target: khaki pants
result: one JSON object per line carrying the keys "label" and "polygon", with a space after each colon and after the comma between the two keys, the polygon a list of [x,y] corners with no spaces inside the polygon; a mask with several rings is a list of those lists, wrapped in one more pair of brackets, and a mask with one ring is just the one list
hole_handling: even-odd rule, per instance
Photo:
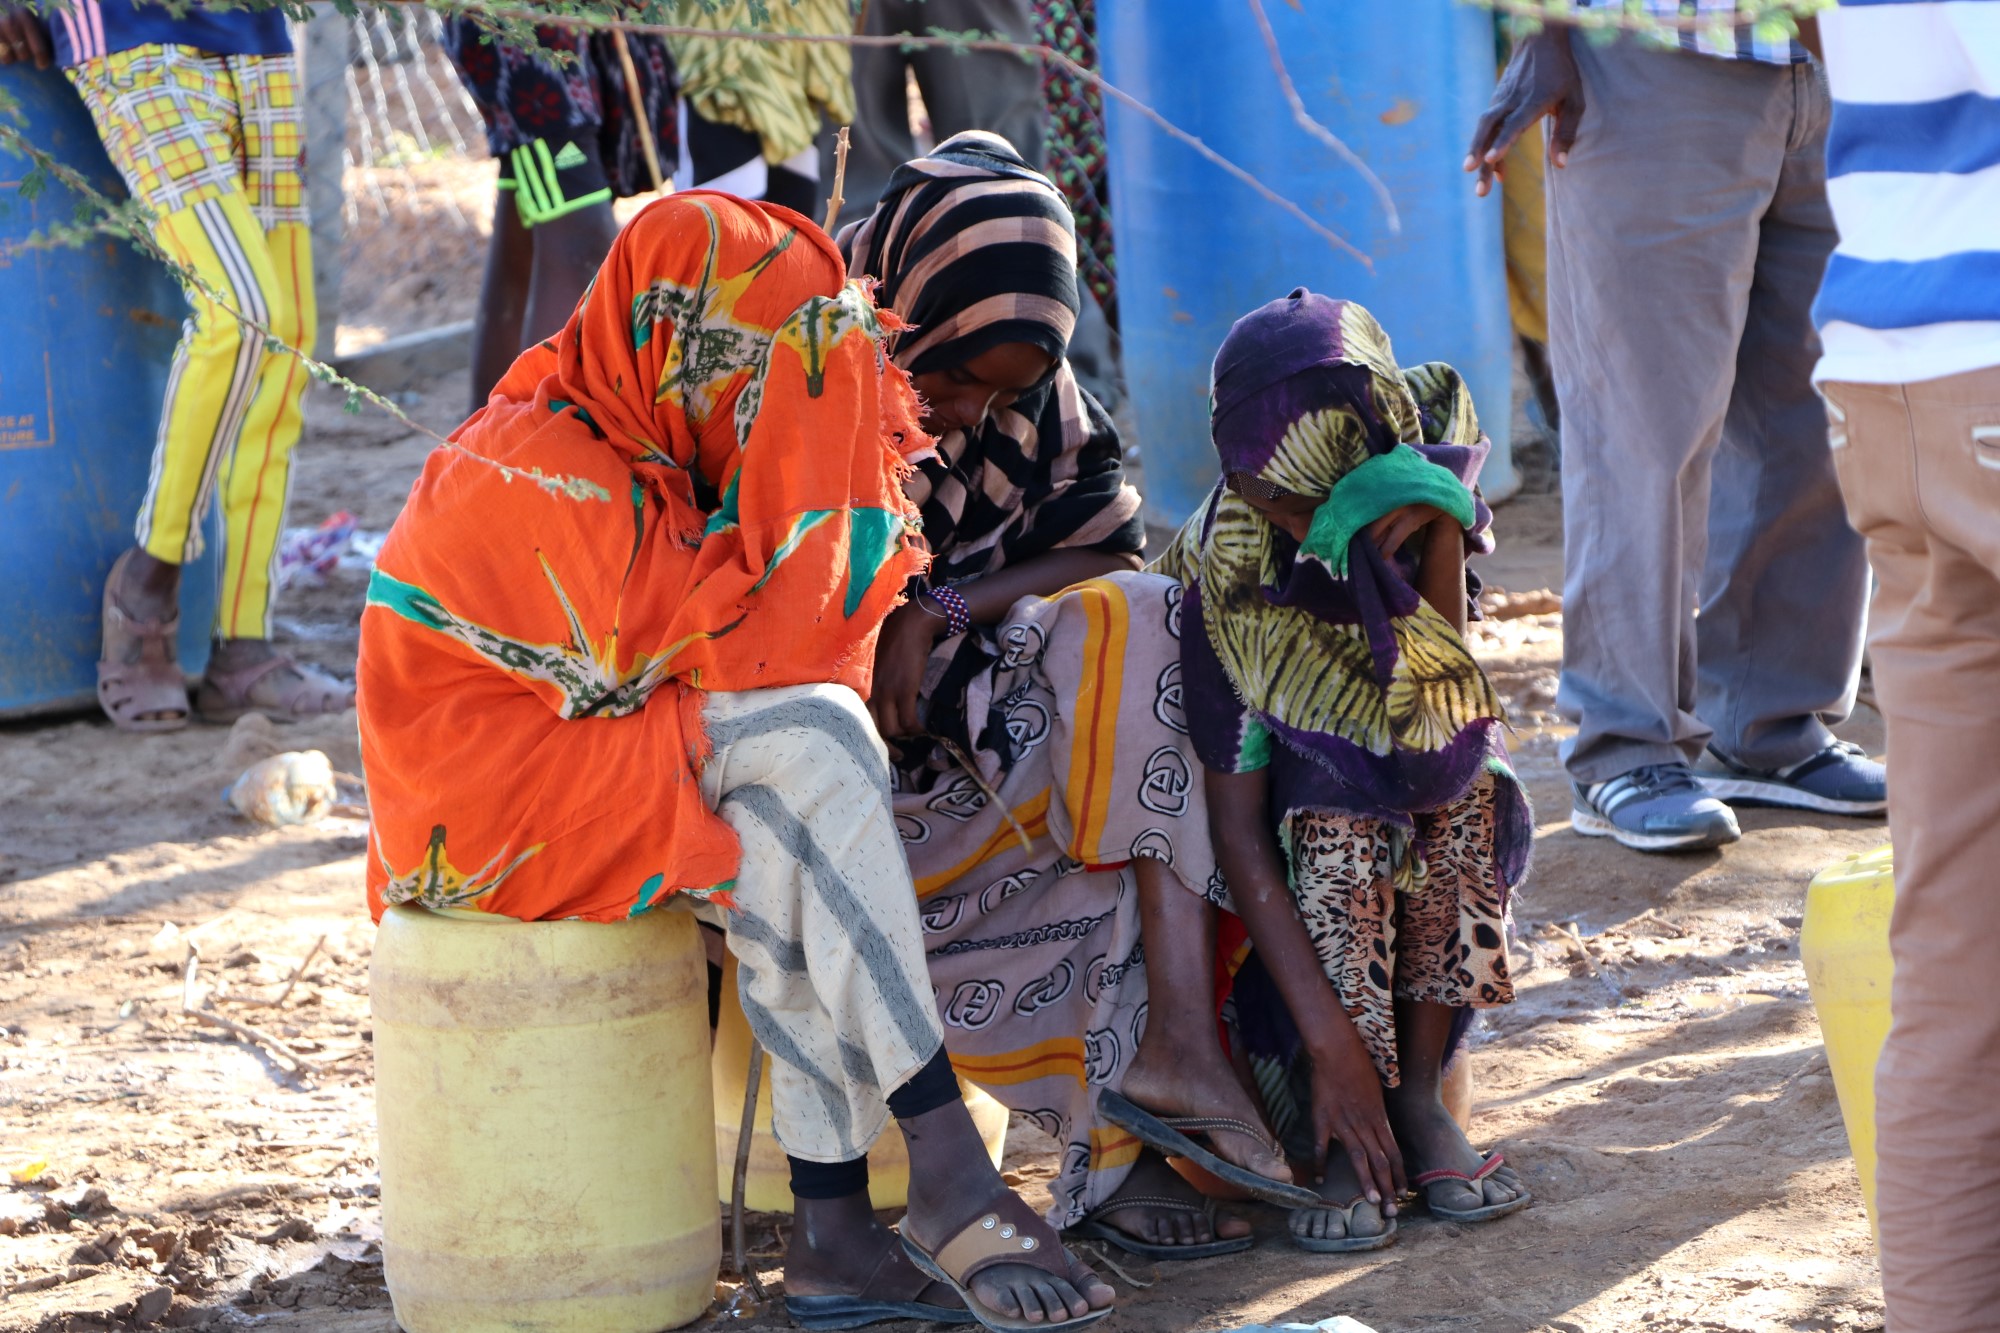
{"label": "khaki pants", "polygon": [[2000,1002],[1991,992],[1993,942],[2000,937],[2000,437],[2000,381],[2000,367],[1910,385],[1826,383],[1836,466],[1852,522],[1863,533],[1879,586],[1872,609],[1871,640],[1877,692],[1889,729],[1890,818],[1895,844],[1893,1026],[1877,1072],[1878,1203],[1884,1283],[1890,1333],[1984,1333],[2000,1325]]}

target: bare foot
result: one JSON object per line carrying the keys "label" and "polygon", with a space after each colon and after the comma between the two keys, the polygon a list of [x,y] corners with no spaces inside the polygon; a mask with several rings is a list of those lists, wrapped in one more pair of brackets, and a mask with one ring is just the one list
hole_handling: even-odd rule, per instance
{"label": "bare foot", "polygon": [[1383,1236],[1391,1227],[1381,1207],[1367,1201],[1364,1190],[1346,1153],[1337,1149],[1329,1153],[1323,1179],[1313,1189],[1329,1202],[1329,1208],[1294,1208],[1287,1219],[1290,1231],[1296,1237],[1330,1241],[1352,1238],[1369,1238]]}
{"label": "bare foot", "polygon": [[[1126,1098],[1156,1115],[1182,1117],[1210,1116],[1230,1118],[1261,1127],[1263,1116],[1212,1039],[1206,1042],[1172,1043],[1151,1024],[1118,1088]],[[1251,1134],[1216,1129],[1206,1133],[1216,1156],[1279,1183],[1293,1183],[1293,1173],[1280,1154]]]}
{"label": "bare foot", "polygon": [[[1009,1192],[993,1166],[962,1102],[957,1102],[897,1123],[906,1137],[911,1165],[908,1210],[900,1228],[924,1252],[933,1254]],[[1089,1268],[1062,1250],[1060,1238],[1045,1222],[1037,1219],[1021,1228],[1024,1240],[1033,1239],[1042,1253],[1063,1253],[1068,1260],[1067,1279],[1027,1264],[996,1264],[977,1273],[968,1284],[974,1300],[999,1314],[1036,1323],[1063,1323],[1112,1306],[1116,1292]]]}
{"label": "bare foot", "polygon": [[[1448,1169],[1472,1175],[1485,1161],[1435,1095],[1420,1094],[1404,1097],[1400,1088],[1388,1090],[1385,1095],[1387,1113],[1411,1178],[1429,1170]],[[1525,1186],[1511,1166],[1503,1165],[1478,1183],[1452,1179],[1435,1180],[1422,1187],[1428,1203],[1455,1211],[1466,1211],[1513,1201],[1525,1193]]]}
{"label": "bare foot", "polygon": [[1170,1167],[1159,1153],[1147,1148],[1119,1188],[1093,1218],[1151,1246],[1202,1245],[1249,1236],[1253,1229],[1247,1220],[1226,1213],[1212,1217],[1205,1212],[1131,1204],[1112,1210],[1111,1205],[1143,1197],[1166,1198],[1198,1206],[1205,1204],[1204,1196]]}
{"label": "bare foot", "polygon": [[125,613],[137,620],[161,622],[171,619],[177,611],[181,572],[181,566],[162,561],[137,548],[114,567],[111,591],[113,599]]}

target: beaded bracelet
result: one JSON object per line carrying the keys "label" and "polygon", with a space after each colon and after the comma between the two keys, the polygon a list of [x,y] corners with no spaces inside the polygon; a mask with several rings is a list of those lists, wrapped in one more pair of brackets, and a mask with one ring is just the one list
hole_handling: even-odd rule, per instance
{"label": "beaded bracelet", "polygon": [[966,632],[970,625],[970,609],[963,596],[950,586],[941,585],[921,589],[916,596],[917,604],[929,614],[940,615],[924,605],[923,599],[926,595],[944,610],[941,617],[947,621],[946,637],[954,637]]}

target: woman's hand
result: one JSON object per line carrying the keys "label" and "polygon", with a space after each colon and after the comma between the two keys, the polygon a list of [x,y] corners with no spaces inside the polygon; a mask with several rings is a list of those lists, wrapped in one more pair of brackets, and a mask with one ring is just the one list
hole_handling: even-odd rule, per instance
{"label": "woman's hand", "polygon": [[1384,515],[1366,529],[1367,534],[1385,558],[1393,558],[1410,538],[1441,521],[1457,526],[1457,520],[1433,506],[1425,504],[1414,504],[1400,507]]}
{"label": "woman's hand", "polygon": [[1406,1187],[1402,1157],[1386,1115],[1379,1076],[1363,1042],[1350,1021],[1325,1028],[1307,1048],[1310,1061],[1315,1184],[1324,1177],[1329,1141],[1337,1139],[1347,1153],[1367,1200],[1380,1206],[1387,1217],[1396,1213],[1395,1200]]}
{"label": "woman's hand", "polygon": [[918,735],[923,731],[920,696],[929,655],[945,622],[926,611],[913,600],[892,612],[885,622],[878,639],[872,691],[867,705],[880,734],[887,740]]}

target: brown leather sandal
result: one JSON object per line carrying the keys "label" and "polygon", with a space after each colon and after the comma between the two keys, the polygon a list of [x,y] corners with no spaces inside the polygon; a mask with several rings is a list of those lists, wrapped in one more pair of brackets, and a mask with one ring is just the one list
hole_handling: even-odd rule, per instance
{"label": "brown leather sandal", "polygon": [[1114,1306],[1092,1311],[1083,1316],[1059,1322],[1011,1317],[984,1304],[970,1289],[971,1280],[986,1269],[1007,1264],[1023,1264],[1074,1284],[1074,1260],[1040,1217],[1011,1191],[998,1196],[984,1213],[965,1225],[931,1255],[904,1233],[901,1243],[915,1266],[934,1280],[949,1285],[983,1327],[1003,1333],[1048,1333],[1081,1328],[1112,1314]]}
{"label": "brown leather sandal", "polygon": [[[312,666],[304,664],[281,652],[233,672],[210,668],[196,694],[196,708],[205,722],[230,724],[251,712],[258,712],[277,722],[294,722],[344,711],[354,703],[354,689]],[[273,700],[257,701],[251,693],[260,682],[287,670],[293,674],[280,683]]]}
{"label": "brown leather sandal", "polygon": [[108,574],[103,596],[102,643],[97,669],[97,694],[101,708],[118,729],[136,733],[166,733],[187,727],[191,713],[185,676],[176,656],[180,619],[178,610],[164,621],[144,621],[130,615],[115,601],[114,590],[133,551],[121,553]]}
{"label": "brown leather sandal", "polygon": [[785,1310],[795,1323],[806,1330],[846,1330],[891,1320],[926,1320],[932,1323],[958,1325],[976,1322],[971,1312],[962,1306],[946,1306],[922,1299],[940,1284],[916,1269],[903,1248],[893,1243],[886,1247],[859,1294],[785,1295]]}

